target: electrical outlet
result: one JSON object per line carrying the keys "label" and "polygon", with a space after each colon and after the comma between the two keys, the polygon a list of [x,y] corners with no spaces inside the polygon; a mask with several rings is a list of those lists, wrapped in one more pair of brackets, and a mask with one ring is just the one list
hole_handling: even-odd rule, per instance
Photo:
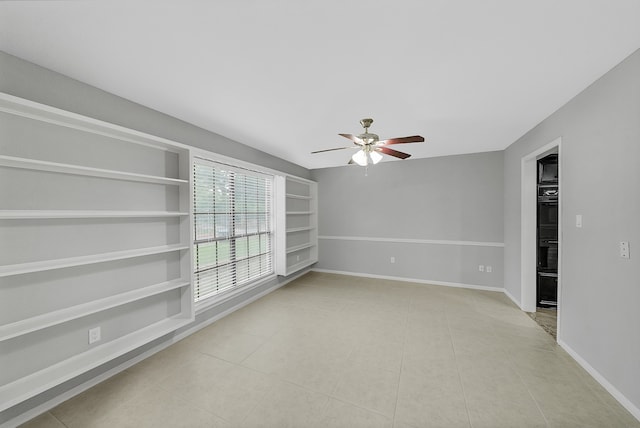
{"label": "electrical outlet", "polygon": [[491,273],[492,271],[492,267],[491,265],[487,265],[486,267],[486,271],[487,273]]}
{"label": "electrical outlet", "polygon": [[627,241],[621,241],[619,244],[619,249],[620,257],[623,258],[629,259],[630,257],[629,242]]}
{"label": "electrical outlet", "polygon": [[483,265],[479,265],[478,267],[478,271],[480,272],[484,272],[485,270],[485,266]]}
{"label": "electrical outlet", "polygon": [[88,336],[89,344],[92,344],[101,340],[101,329],[100,327],[96,327],[88,330]]}
{"label": "electrical outlet", "polygon": [[391,256],[390,259],[390,263],[392,263],[392,264],[396,262],[396,260],[394,256]]}

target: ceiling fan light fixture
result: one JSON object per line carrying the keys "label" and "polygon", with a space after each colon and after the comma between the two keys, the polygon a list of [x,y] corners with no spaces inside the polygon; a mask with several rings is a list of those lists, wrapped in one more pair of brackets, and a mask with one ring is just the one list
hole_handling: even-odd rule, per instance
{"label": "ceiling fan light fixture", "polygon": [[368,160],[366,154],[363,150],[358,150],[352,157],[353,162],[361,166],[367,166],[368,164]]}
{"label": "ceiling fan light fixture", "polygon": [[313,151],[312,154],[337,150],[352,149],[354,148],[359,149],[351,158],[349,164],[356,164],[362,166],[374,165],[380,162],[383,158],[383,154],[401,159],[406,159],[412,155],[405,153],[386,147],[389,145],[411,143],[424,142],[424,137],[417,135],[413,136],[380,140],[378,134],[369,133],[368,130],[373,122],[372,118],[366,118],[359,121],[364,128],[365,132],[359,135],[345,134],[337,134],[352,141],[355,147],[341,147],[323,150]]}
{"label": "ceiling fan light fixture", "polygon": [[382,160],[383,156],[379,153],[375,151],[371,151],[362,149],[356,152],[352,157],[353,162],[361,166],[366,166],[372,164],[374,165],[378,163]]}
{"label": "ceiling fan light fixture", "polygon": [[371,153],[370,151],[369,157],[370,157],[373,164],[376,164],[382,160],[383,156],[379,153],[376,151],[372,151]]}

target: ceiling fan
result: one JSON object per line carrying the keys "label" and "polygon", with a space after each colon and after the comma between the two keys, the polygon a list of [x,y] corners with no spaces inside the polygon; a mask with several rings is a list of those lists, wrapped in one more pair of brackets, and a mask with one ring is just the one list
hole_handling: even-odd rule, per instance
{"label": "ceiling fan", "polygon": [[371,164],[377,164],[383,157],[380,153],[402,159],[406,159],[412,155],[398,151],[385,146],[397,144],[424,142],[424,137],[418,135],[384,140],[379,140],[378,135],[367,132],[374,120],[370,118],[363,118],[360,122],[366,132],[357,136],[350,134],[337,134],[353,141],[354,146],[342,147],[311,152],[312,154],[345,149],[360,149],[351,158],[348,164],[357,164],[361,166],[367,166]]}

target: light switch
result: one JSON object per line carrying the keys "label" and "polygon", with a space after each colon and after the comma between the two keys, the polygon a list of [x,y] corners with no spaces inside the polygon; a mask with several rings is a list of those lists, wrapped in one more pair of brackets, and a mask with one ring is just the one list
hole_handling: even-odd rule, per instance
{"label": "light switch", "polygon": [[577,216],[576,214],[576,227],[578,228],[582,228],[582,215],[578,214]]}

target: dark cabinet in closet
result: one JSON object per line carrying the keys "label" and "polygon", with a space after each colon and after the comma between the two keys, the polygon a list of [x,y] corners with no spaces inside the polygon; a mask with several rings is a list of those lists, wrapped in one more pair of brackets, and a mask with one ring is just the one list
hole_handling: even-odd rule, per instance
{"label": "dark cabinet in closet", "polygon": [[558,254],[558,198],[559,194],[558,181],[558,154],[552,154],[538,160],[537,244],[537,303],[539,307],[553,307],[557,305]]}

